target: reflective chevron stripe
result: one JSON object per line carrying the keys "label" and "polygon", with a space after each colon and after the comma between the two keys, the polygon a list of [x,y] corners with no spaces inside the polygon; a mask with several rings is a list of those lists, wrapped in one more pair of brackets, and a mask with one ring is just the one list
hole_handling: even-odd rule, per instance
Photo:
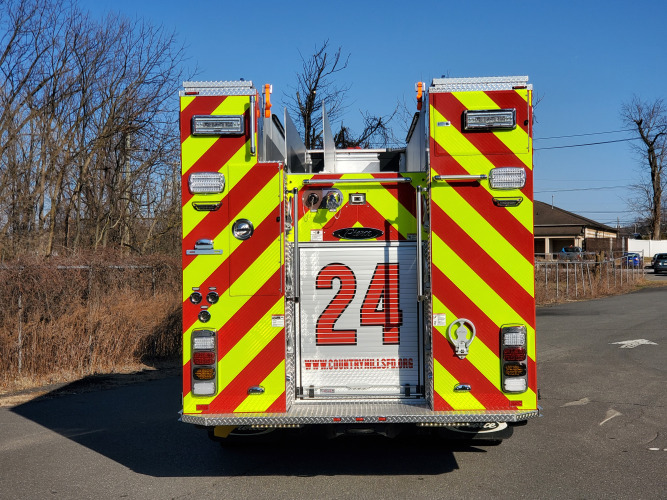
{"label": "reflective chevron stripe", "polygon": [[[393,174],[384,172],[376,174],[359,173],[351,174],[325,175],[319,174],[318,180],[332,178],[332,188],[339,189],[343,194],[343,204],[336,212],[329,212],[321,210],[315,212],[305,210],[300,213],[299,228],[299,241],[310,241],[312,230],[323,230],[323,241],[334,241],[338,239],[332,234],[335,230],[348,227],[370,227],[382,230],[383,235],[370,241],[405,240],[416,233],[415,187],[423,183],[424,174]],[[354,179],[391,178],[411,177],[413,183],[351,184],[335,184],[335,179]],[[309,187],[303,187],[303,180],[314,178],[312,175],[289,175],[287,189],[298,188],[300,197]],[[352,205],[348,202],[349,194],[362,193],[366,195],[367,203],[363,205]]]}
{"label": "reflective chevron stripe", "polygon": [[[487,179],[478,182],[432,181],[431,201],[432,305],[434,314],[445,315],[448,326],[459,318],[467,318],[476,326],[476,338],[470,345],[466,359],[459,359],[446,335],[447,326],[435,326],[432,333],[434,362],[433,403],[436,410],[536,408],[532,177],[532,154],[530,90],[521,89],[502,91],[482,91],[442,92],[430,94],[431,137],[431,175],[488,175],[492,168],[512,166],[526,168],[527,182],[521,190],[498,191],[491,188]],[[529,390],[520,394],[505,394],[501,388],[500,327],[511,323],[525,324],[528,330]],[[469,132],[462,130],[462,118],[464,110],[487,110],[516,108],[517,126],[514,130],[479,131]],[[520,206],[509,208],[494,206],[493,197],[522,197]],[[456,384],[469,384],[472,390],[464,396],[454,391]]]}
{"label": "reflective chevron stripe", "polygon": [[[283,276],[284,244],[281,228],[283,180],[282,166],[275,163],[258,163],[249,151],[249,106],[249,96],[185,96],[181,98],[181,120],[183,235],[183,388],[185,413],[218,412],[242,412],[285,411],[285,332],[281,322],[275,322],[273,318],[284,316]],[[190,370],[192,365],[190,339],[195,329],[212,329],[216,331],[218,361],[216,375],[216,394],[204,397],[191,394]],[[244,115],[247,133],[240,136],[194,136],[189,132],[192,115]],[[218,195],[192,195],[188,189],[188,177],[192,172],[220,171],[226,178],[225,190]],[[255,230],[249,240],[238,240],[232,234],[232,225],[241,218],[251,221]],[[222,254],[186,255],[199,239],[210,239]],[[219,301],[214,304],[192,304],[189,299],[194,287],[205,296],[211,288],[219,294]],[[217,211],[196,211],[192,203],[197,201],[221,202]],[[212,318],[206,324],[197,319],[202,305],[206,306]],[[248,395],[248,388],[261,385],[265,392],[260,395]]]}

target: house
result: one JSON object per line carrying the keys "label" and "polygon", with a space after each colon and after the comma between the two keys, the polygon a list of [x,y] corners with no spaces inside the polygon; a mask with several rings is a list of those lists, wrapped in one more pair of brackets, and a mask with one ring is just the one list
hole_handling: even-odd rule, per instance
{"label": "house", "polygon": [[534,205],[534,250],[536,254],[544,254],[558,252],[563,248],[569,246],[581,247],[586,251],[605,251],[609,252],[622,250],[622,241],[618,236],[618,230],[611,227],[543,202],[535,200]]}

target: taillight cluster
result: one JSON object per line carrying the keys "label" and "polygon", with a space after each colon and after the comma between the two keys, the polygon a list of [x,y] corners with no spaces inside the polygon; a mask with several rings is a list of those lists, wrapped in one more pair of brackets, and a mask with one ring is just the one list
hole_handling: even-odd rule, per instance
{"label": "taillight cluster", "polygon": [[194,330],[191,337],[192,341],[192,353],[191,357],[192,373],[192,379],[191,390],[193,395],[198,396],[208,396],[216,394],[216,368],[217,364],[216,347],[216,335],[214,330]]}
{"label": "taillight cluster", "polygon": [[501,329],[500,341],[502,373],[502,388],[504,392],[517,393],[521,393],[527,391],[527,328],[523,325],[504,325]]}

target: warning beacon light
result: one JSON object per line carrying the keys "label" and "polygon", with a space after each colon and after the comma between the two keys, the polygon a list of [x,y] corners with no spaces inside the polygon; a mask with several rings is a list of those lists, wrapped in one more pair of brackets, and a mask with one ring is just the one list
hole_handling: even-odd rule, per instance
{"label": "warning beacon light", "polygon": [[204,135],[208,136],[227,135],[239,135],[243,134],[245,130],[244,123],[244,117],[241,115],[236,116],[208,115],[195,115],[192,119],[192,135]]}
{"label": "warning beacon light", "polygon": [[224,192],[225,182],[225,178],[224,174],[217,172],[196,172],[189,175],[188,180],[188,187],[191,194],[218,194]]}
{"label": "warning beacon light", "polygon": [[516,126],[516,109],[499,109],[497,110],[467,110],[463,112],[463,128],[465,131],[484,130],[494,130],[498,129],[513,130]]}
{"label": "warning beacon light", "polygon": [[505,190],[514,189],[520,189],[524,187],[526,182],[526,170],[520,167],[499,167],[491,170],[489,174],[489,182],[491,189]]}

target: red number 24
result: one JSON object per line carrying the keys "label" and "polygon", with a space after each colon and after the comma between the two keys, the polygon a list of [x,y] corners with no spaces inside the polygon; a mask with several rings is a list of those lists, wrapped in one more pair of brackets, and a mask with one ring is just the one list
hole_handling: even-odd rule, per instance
{"label": "red number 24", "polygon": [[[360,326],[382,326],[382,333],[383,344],[399,344],[400,335],[400,327],[402,323],[402,312],[399,308],[399,263],[379,263],[376,267],[361,307],[360,314]],[[316,326],[316,345],[357,345],[357,329],[339,330],[334,329],[334,325],[355,297],[357,285],[355,273],[346,265],[339,263],[325,265],[318,273],[315,285],[316,289],[332,289],[334,278],[340,281],[340,287],[338,291],[318,318]]]}

